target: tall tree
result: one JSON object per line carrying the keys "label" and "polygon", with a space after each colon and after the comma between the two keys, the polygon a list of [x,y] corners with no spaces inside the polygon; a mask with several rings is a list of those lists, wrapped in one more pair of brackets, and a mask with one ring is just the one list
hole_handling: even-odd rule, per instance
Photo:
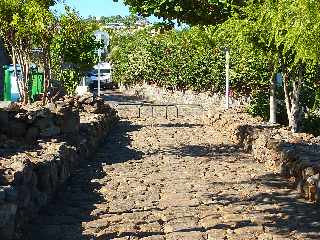
{"label": "tall tree", "polygon": [[238,9],[238,7],[243,5],[244,1],[242,0],[186,0],[188,1],[170,0],[124,0],[125,4],[129,5],[131,11],[146,17],[152,15],[163,18],[167,20],[176,20],[193,25],[199,24],[203,25],[207,25],[220,23],[226,20],[230,16],[231,12]]}
{"label": "tall tree", "polygon": [[51,56],[53,64],[53,69],[55,77],[61,81],[65,89],[68,94],[73,94],[80,81],[80,78],[97,63],[97,57],[96,50],[102,46],[101,43],[97,43],[93,34],[96,29],[96,25],[84,20],[73,10],[67,7],[66,9],[66,13],[60,16],[58,23],[58,29],[51,45]]}
{"label": "tall tree", "polygon": [[301,107],[299,104],[301,89],[305,75],[305,69],[307,64],[315,64],[319,63],[320,35],[320,16],[318,12],[320,8],[320,1],[296,0],[261,0],[253,2],[246,10],[247,19],[250,19],[255,25],[255,34],[257,46],[268,47],[273,54],[273,65],[276,66],[279,62],[283,76],[283,87],[285,95],[286,108],[290,126],[293,132],[299,131],[299,122],[301,119]]}
{"label": "tall tree", "polygon": [[[48,24],[52,24],[53,15],[48,8],[55,2],[50,0],[2,0],[0,3],[0,35],[9,51],[11,52],[12,58],[20,64],[22,72],[22,83],[20,86],[22,95],[23,103],[27,104],[29,100],[28,85],[29,87],[29,67],[32,61],[32,48],[43,48],[44,41],[38,41],[48,33]],[[49,35],[46,36],[46,41],[49,42]],[[45,65],[49,63],[44,63]]]}

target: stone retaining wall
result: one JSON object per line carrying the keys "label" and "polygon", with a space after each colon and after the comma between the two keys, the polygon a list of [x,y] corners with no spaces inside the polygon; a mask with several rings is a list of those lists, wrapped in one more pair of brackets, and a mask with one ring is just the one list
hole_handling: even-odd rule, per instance
{"label": "stone retaining wall", "polygon": [[79,132],[80,122],[80,118],[79,113],[83,112],[90,113],[103,113],[109,109],[105,106],[101,98],[95,98],[92,94],[81,97],[74,98],[72,97],[66,97],[54,103],[50,103],[45,108],[40,105],[35,105],[19,108],[14,105],[8,105],[0,110],[0,142],[4,142],[10,139],[20,142],[26,142],[31,143],[39,139],[43,139],[61,136],[74,138],[75,135]]}
{"label": "stone retaining wall", "polygon": [[[32,145],[21,147],[14,152],[7,152],[6,156],[0,158],[0,240],[7,240],[15,238],[19,238],[19,228],[23,225],[54,197],[56,191],[68,178],[74,169],[84,160],[93,154],[100,141],[104,138],[118,118],[116,112],[102,101],[91,96],[87,96],[82,99],[66,98],[54,105],[49,106],[45,109],[36,107],[36,110],[28,111],[16,111],[13,115],[11,110],[9,111],[8,118],[12,116],[22,122],[27,126],[27,130],[18,133],[26,134],[30,128],[38,127],[38,134]],[[60,128],[55,131],[51,130],[55,134],[43,136],[46,128],[41,128],[39,124],[35,124],[41,120],[49,124],[50,122],[50,128]],[[7,143],[11,137],[15,137],[15,144],[21,144],[21,137],[26,135],[7,135]],[[20,114],[24,118],[16,118]],[[32,121],[27,122],[30,117]],[[2,145],[0,149],[6,147]]]}
{"label": "stone retaining wall", "polygon": [[[120,86],[120,90],[130,95],[134,95],[143,99],[148,99],[149,101],[153,101],[159,103],[193,104],[201,104],[205,108],[210,108],[213,106],[224,106],[225,102],[225,98],[224,94],[204,92],[202,93],[197,93],[190,90],[184,91],[172,91],[153,85],[145,84],[140,85],[128,86]],[[239,98],[237,99],[230,97],[230,106],[234,107],[243,105],[249,102],[249,98]]]}
{"label": "stone retaining wall", "polygon": [[256,160],[266,165],[272,172],[280,174],[292,182],[293,186],[297,188],[304,198],[314,202],[320,202],[320,139],[316,138],[312,135],[303,133],[293,133],[286,128],[276,125],[271,125],[264,123],[259,119],[252,118],[245,113],[244,109],[233,109],[235,110],[224,111],[218,113],[210,119],[211,124],[220,129],[224,129],[234,143],[241,146],[246,150],[252,152]]}

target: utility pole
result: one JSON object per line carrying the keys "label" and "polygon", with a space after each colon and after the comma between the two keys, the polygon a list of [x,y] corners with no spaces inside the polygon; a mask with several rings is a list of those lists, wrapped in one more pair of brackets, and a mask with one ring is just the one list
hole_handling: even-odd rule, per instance
{"label": "utility pole", "polygon": [[225,96],[226,100],[225,105],[227,110],[229,107],[229,93],[230,85],[229,87],[230,83],[230,53],[228,48],[225,49],[226,57],[226,62],[225,66],[226,70],[226,91]]}

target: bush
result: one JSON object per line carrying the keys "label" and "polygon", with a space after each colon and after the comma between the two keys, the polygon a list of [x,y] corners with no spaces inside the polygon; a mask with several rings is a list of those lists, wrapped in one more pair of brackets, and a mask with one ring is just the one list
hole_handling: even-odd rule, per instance
{"label": "bush", "polygon": [[319,129],[320,123],[320,115],[319,111],[315,111],[313,112],[309,112],[304,119],[302,123],[303,128],[301,129],[305,132],[314,134],[315,136],[319,136],[320,134],[320,127]]}
{"label": "bush", "polygon": [[[133,33],[122,33],[112,37],[111,59],[114,69],[113,79],[118,82],[129,85],[132,84],[145,82],[162,86],[172,89],[184,90],[189,89],[200,92],[202,91],[223,92],[225,88],[225,57],[224,48],[225,36],[216,34],[216,27],[208,27],[204,28],[194,27],[193,28],[179,31],[175,30],[168,31],[162,34],[158,34],[154,35],[150,34],[150,29],[140,31]],[[258,89],[262,90],[266,88],[265,77],[267,74],[267,70],[263,55],[256,53],[248,48],[231,50],[231,83],[233,92],[237,95],[245,95],[249,96],[254,90]]]}
{"label": "bush", "polygon": [[[265,121],[269,121],[270,113],[269,109],[270,105],[269,100],[269,91],[255,91],[251,96],[251,100],[247,108],[247,112],[251,115],[255,117],[259,116],[260,117]],[[288,120],[286,112],[286,107],[284,98],[284,94],[281,87],[279,86],[276,91],[277,106],[277,110],[276,114],[277,122],[278,123],[286,125],[288,124]]]}
{"label": "bush", "polygon": [[260,91],[258,91],[252,94],[252,99],[248,107],[247,108],[247,112],[254,117],[260,116],[261,117],[266,121],[268,120],[270,115],[269,112],[269,95],[264,92]]}

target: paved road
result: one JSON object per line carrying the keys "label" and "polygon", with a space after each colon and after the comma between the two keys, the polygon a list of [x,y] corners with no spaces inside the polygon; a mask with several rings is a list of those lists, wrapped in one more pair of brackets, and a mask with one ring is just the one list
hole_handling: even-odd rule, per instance
{"label": "paved road", "polygon": [[80,240],[84,239],[101,240],[113,239],[178,240],[223,239],[227,240],[274,239],[320,239],[320,221],[319,208],[296,197],[295,192],[279,177],[268,173],[261,164],[257,164],[250,155],[244,153],[236,146],[229,143],[226,136],[213,127],[203,126],[200,115],[196,114],[192,115],[193,111],[186,112],[182,118],[165,120],[158,111],[155,118],[147,117],[149,112],[143,112],[143,118],[136,118],[136,108],[123,108],[119,110],[122,120],[106,140],[90,163],[84,166],[74,174],[66,188],[59,194],[59,198],[42,212],[25,232],[22,239],[31,240]]}

